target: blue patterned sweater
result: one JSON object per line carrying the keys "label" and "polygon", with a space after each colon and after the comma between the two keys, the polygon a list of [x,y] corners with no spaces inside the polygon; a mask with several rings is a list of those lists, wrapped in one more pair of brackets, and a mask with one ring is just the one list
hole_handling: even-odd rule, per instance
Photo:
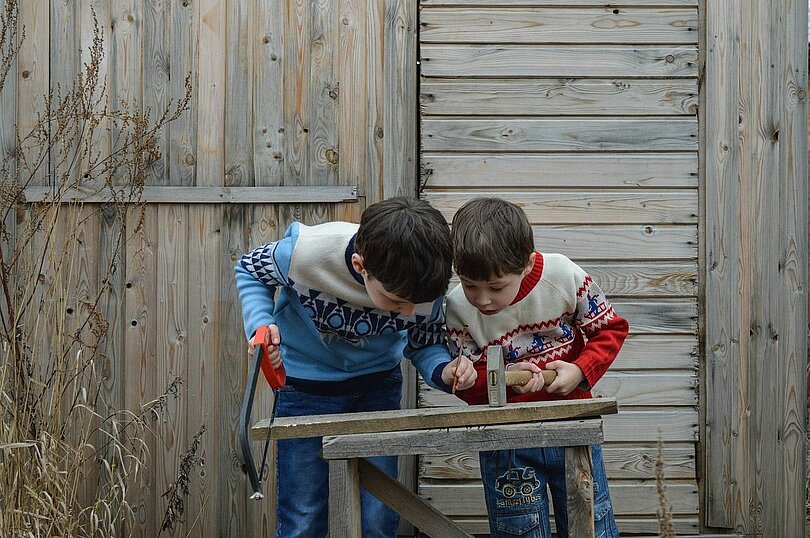
{"label": "blue patterned sweater", "polygon": [[236,284],[242,306],[245,334],[249,339],[261,325],[277,324],[282,340],[281,351],[288,378],[318,382],[338,382],[357,377],[387,371],[397,366],[403,356],[411,360],[428,384],[446,391],[450,390],[441,380],[441,370],[451,359],[446,346],[442,297],[431,303],[417,305],[412,317],[377,309],[368,296],[362,277],[351,266],[357,224],[338,222],[309,226],[295,222],[287,229],[282,239],[257,248],[241,257],[235,268]]}

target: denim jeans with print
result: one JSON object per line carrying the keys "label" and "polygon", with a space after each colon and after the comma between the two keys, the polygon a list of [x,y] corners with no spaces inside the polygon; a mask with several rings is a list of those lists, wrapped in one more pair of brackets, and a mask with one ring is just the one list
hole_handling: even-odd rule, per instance
{"label": "denim jeans with print", "polygon": [[[556,527],[556,538],[568,538],[564,447],[559,447],[479,452],[479,457],[492,538],[552,538],[547,487],[551,491]],[[595,538],[618,538],[619,533],[616,525],[605,472],[601,446],[595,444],[592,448],[593,467]]]}
{"label": "denim jeans with print", "polygon": [[[277,486],[277,538],[319,538],[327,535],[328,528],[328,465],[319,455],[322,448],[322,438],[311,438],[280,440],[277,444],[276,468]],[[276,406],[276,417],[374,411],[399,409],[402,389],[401,368],[397,367],[367,383],[355,383],[351,390],[337,395],[290,384],[279,390]],[[399,516],[364,489],[361,494],[362,537],[367,538],[392,538],[397,536]],[[383,457],[368,459],[389,475],[397,477],[397,457]]]}

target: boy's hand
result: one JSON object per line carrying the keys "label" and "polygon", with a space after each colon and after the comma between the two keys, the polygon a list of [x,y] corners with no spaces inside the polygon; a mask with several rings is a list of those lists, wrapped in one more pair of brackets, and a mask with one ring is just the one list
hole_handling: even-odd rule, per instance
{"label": "boy's hand", "polygon": [[[269,325],[270,339],[271,343],[268,347],[268,353],[271,365],[275,369],[279,368],[282,363],[282,359],[280,349],[281,338],[279,328],[274,324]],[[256,347],[248,340],[248,356],[249,358],[253,356]]]}
{"label": "boy's hand", "polygon": [[517,385],[509,387],[516,393],[521,394],[531,392],[535,392],[543,389],[544,385],[544,380],[542,374],[542,369],[535,364],[530,362],[520,362],[510,365],[509,370],[524,370],[532,372],[532,378],[524,386]]}
{"label": "boy's hand", "polygon": [[555,370],[557,373],[557,377],[546,389],[547,393],[558,394],[565,396],[570,393],[585,380],[584,373],[576,364],[560,360],[550,362],[545,364],[546,369]]}
{"label": "boy's hand", "polygon": [[462,356],[449,362],[444,368],[442,372],[442,381],[449,386],[453,386],[454,376],[456,379],[456,390],[465,390],[471,388],[475,383],[478,374],[471,360],[465,356]]}

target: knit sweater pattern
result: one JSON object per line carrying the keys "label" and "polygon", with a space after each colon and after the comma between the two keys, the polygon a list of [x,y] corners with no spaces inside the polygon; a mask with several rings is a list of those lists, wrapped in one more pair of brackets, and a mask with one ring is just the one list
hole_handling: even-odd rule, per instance
{"label": "knit sweater pattern", "polygon": [[486,369],[486,353],[489,345],[503,346],[506,369],[517,362],[530,361],[543,369],[548,362],[559,360],[575,363],[583,372],[586,382],[566,396],[548,393],[544,390],[522,394],[507,389],[508,402],[516,402],[591,398],[590,389],[605,373],[616,357],[628,333],[628,322],[618,315],[599,287],[584,270],[562,254],[543,254],[536,252],[534,268],[522,281],[518,295],[510,305],[494,315],[485,315],[466,300],[461,284],[452,290],[447,297],[447,324],[448,344],[452,356],[462,354],[471,358],[478,372],[478,378],[473,388],[455,393],[469,404],[487,404]]}

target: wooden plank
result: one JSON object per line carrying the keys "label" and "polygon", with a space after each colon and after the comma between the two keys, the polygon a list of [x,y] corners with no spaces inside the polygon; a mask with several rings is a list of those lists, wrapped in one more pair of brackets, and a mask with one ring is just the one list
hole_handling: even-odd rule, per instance
{"label": "wooden plank", "polygon": [[[127,202],[136,203],[195,204],[260,204],[281,203],[350,202],[358,200],[358,192],[356,187],[350,186],[286,187],[199,187],[145,186],[139,195],[127,187],[116,189],[116,193]],[[112,193],[103,189],[70,189],[62,192],[61,202],[106,203],[112,201]],[[52,201],[53,195],[51,187],[28,187],[24,191],[26,202]]]}
{"label": "wooden plank", "polygon": [[[241,37],[245,29],[239,25],[239,19],[230,19],[225,0],[202,0],[199,4],[197,59],[198,69],[197,78],[197,112],[203,121],[196,134],[196,185],[216,187],[246,184],[239,181],[228,182],[223,179],[225,168],[225,159],[232,158],[232,144],[226,147],[225,140],[233,144],[235,139],[240,145],[240,150],[248,153],[248,159],[252,157],[249,151],[251,145],[232,128],[233,121],[226,123],[226,103],[233,108],[236,103],[242,103],[248,93],[240,84],[242,80],[234,80],[226,77],[226,65],[231,69],[234,62],[228,62],[227,53],[235,49],[228,46],[226,37],[235,34]],[[248,112],[240,109],[237,114],[239,123],[243,129],[250,125]],[[227,20],[231,22],[234,32],[228,32]],[[232,176],[242,172],[241,168],[236,172],[231,171]],[[229,99],[225,97],[226,87],[229,92]],[[247,185],[253,185],[251,180]]]}
{"label": "wooden plank", "polygon": [[609,415],[604,417],[604,430],[605,442],[657,442],[660,438],[661,442],[697,442],[699,423],[697,410],[693,408],[682,407],[678,408],[647,410],[624,409],[617,415]]}
{"label": "wooden plank", "polygon": [[[17,111],[16,122],[20,137],[24,140],[38,124],[37,115],[46,111],[46,97],[49,92],[49,70],[50,66],[49,31],[49,0],[32,0],[19,3],[18,40],[21,44],[17,57],[17,79],[6,79],[6,84],[16,84],[17,102]],[[25,185],[47,185],[49,181],[42,148],[35,145],[30,149],[23,149],[17,164],[21,183]],[[21,40],[23,28],[26,34]]]}
{"label": "wooden plank", "polygon": [[[656,516],[640,517],[617,515],[616,522],[621,532],[639,538],[658,538],[660,525]],[[702,538],[721,538],[717,535],[699,534],[700,526],[697,516],[674,516],[673,521],[674,528],[678,536],[691,535],[698,535]],[[471,534],[485,536],[489,534],[488,519],[484,516],[459,516],[453,518],[457,525]],[[738,535],[723,535],[727,536],[740,536]],[[552,529],[554,522],[552,520]]]}
{"label": "wooden plank", "polygon": [[610,370],[614,372],[625,370],[655,370],[659,369],[676,370],[686,369],[696,371],[698,367],[698,340],[693,336],[687,336],[629,335]]}
{"label": "wooden plank", "polygon": [[[364,77],[366,81],[366,102],[359,105],[365,106],[366,125],[363,126],[363,149],[367,179],[365,191],[369,196],[368,204],[382,199],[387,177],[386,147],[391,143],[385,137],[393,139],[398,137],[394,132],[386,132],[389,125],[386,121],[386,116],[391,114],[387,107],[392,106],[388,94],[397,91],[397,87],[386,88],[386,83],[399,84],[392,76],[392,71],[397,69],[397,58],[387,56],[395,45],[390,42],[397,38],[397,34],[389,35],[391,31],[388,25],[387,18],[396,16],[400,0],[391,0],[383,2],[367,2],[365,9],[365,26],[363,31],[365,55]],[[417,52],[414,46],[413,53]],[[388,65],[389,60],[393,65]]]}
{"label": "wooden plank", "polygon": [[456,6],[497,7],[526,6],[541,6],[546,7],[561,6],[595,6],[599,5],[611,8],[615,6],[647,6],[651,5],[664,6],[698,6],[698,0],[419,0],[420,4],[426,7],[452,5]]}
{"label": "wooden plank", "polygon": [[477,427],[426,429],[331,436],[323,437],[323,459],[344,459],[362,457],[435,454],[455,449],[462,450],[497,450],[506,447],[510,449],[555,446],[572,446],[597,444],[602,442],[602,419],[574,420],[510,424],[499,424]]}
{"label": "wooden plank", "polygon": [[[44,23],[50,26],[50,48],[44,67],[48,72],[45,76],[44,84],[54,89],[54,100],[65,96],[71,91],[84,62],[89,61],[89,57],[82,58],[81,52],[89,43],[82,40],[82,31],[92,20],[87,9],[75,2],[50,2],[50,21]],[[51,151],[45,160],[49,169],[53,171],[52,177],[63,184],[74,183],[79,179],[80,168],[87,168],[86,159],[80,157],[83,148],[82,137],[87,135],[82,127],[85,122],[76,117],[74,125],[79,131],[67,136],[58,136],[51,140],[56,151]],[[31,28],[26,24],[26,35],[23,44],[31,39],[29,32]],[[39,112],[46,113],[44,101]],[[53,107],[59,106],[55,100]],[[84,20],[85,14],[89,20]]]}
{"label": "wooden plank", "polygon": [[697,227],[685,225],[581,225],[533,226],[536,249],[545,252],[562,252],[572,259],[581,260],[584,264],[586,260],[632,260],[636,262],[642,260],[680,260],[697,258]]}
{"label": "wooden plank", "polygon": [[338,167],[338,176],[341,184],[357,185],[361,195],[376,197],[376,190],[367,170],[368,160],[365,156],[367,146],[369,117],[368,100],[369,80],[367,76],[366,43],[368,2],[361,0],[341,0],[340,5],[340,13],[339,46],[341,53],[338,58],[339,95],[338,106],[338,124],[340,144]]}
{"label": "wooden plank", "polygon": [[360,477],[358,471],[358,460],[335,460],[329,461],[329,531],[337,536],[358,538],[362,536],[362,530],[360,503]]}
{"label": "wooden plank", "polygon": [[[144,207],[128,207],[126,225],[127,235],[124,296],[126,327],[124,335],[124,351],[128,358],[123,365],[125,409],[139,409],[148,402],[153,401],[164,388],[157,385],[156,358],[157,313],[155,307],[157,300],[156,264],[157,218],[157,206]],[[156,435],[145,435],[142,440],[147,450],[139,487],[129,490],[128,499],[135,515],[131,530],[134,536],[147,538],[158,536],[159,515],[157,511],[157,497],[154,493],[156,487],[157,457]]]}
{"label": "wooden plank", "polygon": [[547,190],[539,191],[477,191],[471,190],[445,192],[437,191],[426,191],[424,198],[444,214],[449,223],[461,205],[476,197],[498,197],[514,203],[523,209],[531,224],[555,224],[562,222],[573,224],[625,223],[630,224],[688,224],[697,223],[698,191],[672,190],[645,190],[640,192],[614,191]]}
{"label": "wooden plank", "polygon": [[669,79],[665,80],[623,79],[602,80],[596,79],[539,79],[535,80],[473,79],[438,79],[428,78],[423,81],[420,88],[420,107],[423,116],[446,115],[559,115],[563,110],[566,115],[621,116],[652,115],[693,115],[697,114],[698,96],[696,79]]}
{"label": "wooden plank", "polygon": [[309,437],[404,430],[457,427],[476,425],[500,424],[597,416],[617,412],[616,401],[611,399],[584,399],[570,401],[522,403],[499,408],[482,405],[471,406],[461,409],[415,409],[332,415],[313,415],[308,417],[276,418],[271,426],[269,418],[260,420],[252,427],[253,439],[263,439],[268,435],[275,440],[289,438]]}
{"label": "wooden plank", "polygon": [[[197,72],[199,66],[198,45],[200,26],[200,9],[202,5],[198,2],[181,2],[170,3],[168,26],[169,32],[169,70],[168,91],[172,100],[181,99],[185,92],[185,77]],[[197,180],[197,142],[198,128],[206,129],[205,118],[200,117],[198,96],[195,90],[190,101],[190,110],[169,125],[168,184],[176,186],[188,186],[195,185]]]}
{"label": "wooden plank", "polygon": [[[622,403],[622,409],[630,406],[665,407],[684,405],[697,405],[698,399],[696,374],[694,371],[671,373],[631,372],[615,372],[609,371],[595,386],[592,391],[594,398],[614,398]],[[426,407],[450,407],[457,406],[461,403],[458,397],[423,385],[420,394],[420,405]]]}
{"label": "wooden plank", "polygon": [[286,17],[286,2],[257,2],[254,7],[257,27],[254,56],[253,108],[252,113],[255,125],[253,136],[253,151],[255,182],[256,186],[274,186],[281,185],[283,181],[284,127],[284,64],[287,60],[283,39],[283,34]]}
{"label": "wooden plank", "polygon": [[[170,72],[170,49],[168,43],[170,32],[169,22],[171,17],[171,7],[164,0],[144,0],[143,75],[143,109],[149,112],[149,120],[153,124],[160,118],[171,97],[169,88]],[[168,180],[169,126],[164,126],[155,133],[155,148],[159,153],[159,157],[149,168],[148,185],[170,185]]]}
{"label": "wooden plank", "polygon": [[[398,482],[384,473],[372,463],[364,459],[360,459],[357,463],[362,486],[410,522],[416,525],[421,531],[433,536],[464,538],[473,538],[468,534],[462,531],[446,517],[429,505],[423,503],[419,497],[405,488]],[[335,530],[330,527],[330,533]],[[341,532],[339,536],[345,536]]]}
{"label": "wooden plank", "polygon": [[[603,444],[603,456],[608,480],[655,480],[655,468],[658,455],[658,447],[650,445],[622,444]],[[426,480],[477,480],[481,479],[478,453],[474,451],[456,451],[440,454],[427,454],[420,457],[420,476]],[[668,479],[695,479],[695,446],[690,444],[673,444],[664,446],[661,451],[664,475]]]}
{"label": "wooden plank", "polygon": [[563,8],[531,7],[508,10],[498,7],[469,10],[454,8],[439,8],[423,9],[420,21],[420,42],[425,43],[449,43],[574,44],[590,43],[623,44],[698,44],[698,18],[696,9],[634,8],[584,7],[575,9]]}
{"label": "wooden plank", "polygon": [[[479,481],[474,483],[435,484],[421,484],[419,492],[420,496],[444,514],[452,518],[456,516],[479,516],[486,513],[482,486]],[[610,484],[610,490],[614,508],[617,513],[632,514],[655,514],[658,506],[658,498],[654,481],[642,483],[618,483]],[[697,512],[698,504],[698,485],[692,481],[684,482],[668,482],[667,487],[667,499],[672,505],[674,515],[694,516]]]}
{"label": "wooden plank", "polygon": [[696,300],[648,301],[639,301],[620,299],[611,300],[617,313],[628,320],[631,334],[696,334],[697,330],[698,305]]}
{"label": "wooden plank", "polygon": [[527,151],[537,152],[572,151],[693,151],[697,149],[697,121],[693,118],[661,119],[617,118],[613,119],[595,118],[543,119],[517,117],[513,118],[460,118],[456,119],[438,118],[425,118],[422,123],[422,143],[425,151],[497,151],[504,152]]}
{"label": "wooden plank", "polygon": [[447,154],[422,152],[423,182],[428,189],[453,188],[485,189],[559,187],[561,178],[565,178],[566,187],[573,188],[697,188],[698,153],[675,154],[671,153],[643,154],[506,154],[502,153],[474,154],[467,153]]}
{"label": "wooden plank", "polygon": [[566,507],[568,512],[568,523],[571,534],[575,536],[590,537],[594,536],[594,516],[593,465],[590,446],[581,446],[565,448]]}
{"label": "wooden plank", "polygon": [[[257,134],[253,117],[256,86],[254,85],[255,45],[259,37],[254,34],[256,7],[262,2],[233,2],[219,1],[209,6],[212,11],[204,14],[204,22],[212,26],[216,55],[209,59],[201,54],[200,59],[211,63],[211,78],[205,82],[210,85],[211,96],[214,100],[215,141],[216,147],[220,152],[216,173],[207,184],[246,187],[256,185],[253,151]],[[200,128],[202,133],[208,126]],[[207,114],[199,117],[207,119]]]}
{"label": "wooden plank", "polygon": [[308,96],[310,115],[309,126],[310,148],[310,175],[305,184],[314,185],[337,185],[338,171],[337,149],[339,149],[338,128],[338,105],[337,98],[339,87],[336,65],[338,52],[338,26],[336,17],[340,3],[334,0],[316,0],[311,3],[309,38],[311,49],[309,81],[312,86]]}
{"label": "wooden plank", "polygon": [[290,186],[306,185],[309,177],[310,155],[310,140],[309,131],[311,119],[309,94],[312,90],[309,75],[311,60],[311,48],[308,40],[311,26],[309,0],[291,0],[286,3],[284,34],[285,59],[284,68],[284,119],[285,141],[283,160],[285,169],[284,176],[284,184]]}
{"label": "wooden plank", "polygon": [[419,18],[417,3],[410,0],[397,0],[393,2],[386,2],[384,51],[385,67],[384,95],[385,103],[384,163],[385,169],[381,178],[383,199],[402,195],[414,195],[417,187],[417,164],[419,157],[419,150],[417,146],[417,117],[414,108],[418,93],[417,84],[418,54],[417,37],[417,27],[423,23]]}
{"label": "wooden plank", "polygon": [[422,77],[572,77],[622,78],[627,77],[697,77],[697,48],[693,46],[644,46],[586,45],[579,46],[551,45],[536,46],[528,45],[456,45],[426,44],[421,47]]}

